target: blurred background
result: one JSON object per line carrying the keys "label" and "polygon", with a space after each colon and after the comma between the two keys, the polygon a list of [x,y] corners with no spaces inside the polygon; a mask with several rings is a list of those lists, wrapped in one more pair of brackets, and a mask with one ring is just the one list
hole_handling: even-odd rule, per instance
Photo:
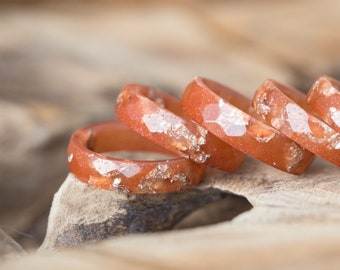
{"label": "blurred background", "polygon": [[126,83],[135,82],[157,87],[179,96],[187,84],[197,75],[208,77],[230,86],[250,97],[263,80],[272,78],[306,91],[318,75],[327,74],[340,80],[340,0],[297,0],[293,1],[265,0],[211,0],[176,0],[172,1],[118,0],[77,1],[69,0],[48,1],[30,0],[0,0],[0,227],[26,248],[36,248],[44,237],[50,205],[54,194],[67,175],[66,151],[69,137],[74,130],[86,124],[115,118],[113,111],[115,99],[121,87]]}

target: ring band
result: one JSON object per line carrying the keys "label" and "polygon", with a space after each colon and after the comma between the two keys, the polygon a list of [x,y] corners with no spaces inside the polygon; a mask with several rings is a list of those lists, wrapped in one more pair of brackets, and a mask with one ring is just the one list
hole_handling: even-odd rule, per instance
{"label": "ring band", "polygon": [[222,140],[243,152],[269,165],[286,172],[294,174],[300,174],[304,172],[313,159],[313,154],[305,150],[288,138],[270,126],[266,124],[255,115],[249,113],[250,100],[242,95],[233,90],[214,81],[197,77],[187,87],[181,99],[181,104],[183,109],[192,119]]}
{"label": "ring band", "polygon": [[129,84],[123,88],[117,100],[116,113],[119,119],[129,127],[143,136],[180,156],[188,158],[196,162],[227,171],[233,171],[239,167],[244,160],[245,155],[241,152],[220,140],[200,126],[187,118],[181,109],[178,99],[159,90],[146,86],[135,84]]}
{"label": "ring band", "polygon": [[314,115],[314,113],[308,106],[306,102],[306,95],[295,89],[272,80],[267,80],[259,87],[255,94],[253,101],[253,105],[258,114],[275,128],[306,149],[334,164],[340,167],[340,134],[324,122]]}
{"label": "ring band", "polygon": [[104,189],[115,190],[131,193],[141,194],[171,192],[179,191],[188,188],[197,184],[202,180],[205,170],[205,166],[181,157],[176,157],[169,159],[152,161],[130,160],[111,157],[101,153],[106,153],[116,151],[149,151],[170,154],[166,150],[154,144],[128,128],[121,123],[117,122],[104,122],[85,127],[74,132],[71,138],[68,149],[68,163],[70,171],[81,181]]}
{"label": "ring band", "polygon": [[307,98],[307,103],[314,111],[321,118],[332,127],[337,131],[340,132],[340,82],[328,76],[321,76],[314,82],[311,88],[308,93]]}

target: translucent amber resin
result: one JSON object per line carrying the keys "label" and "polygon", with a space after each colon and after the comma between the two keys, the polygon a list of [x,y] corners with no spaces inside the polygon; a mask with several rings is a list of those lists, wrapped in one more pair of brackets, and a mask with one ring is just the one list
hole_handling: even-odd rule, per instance
{"label": "translucent amber resin", "polygon": [[337,131],[340,132],[340,82],[330,77],[326,76],[321,76],[314,82],[311,88],[308,93],[307,98],[307,104],[313,109],[315,113]]}
{"label": "translucent amber resin", "polygon": [[106,122],[91,125],[76,131],[71,138],[68,149],[68,164],[71,172],[80,180],[84,182],[104,189],[115,190],[131,193],[142,193],[140,194],[171,192],[179,191],[190,187],[197,184],[202,180],[206,166],[194,162],[182,157],[175,157],[170,159],[150,161],[136,160],[130,160],[111,157],[102,153],[118,151],[149,151],[170,154],[164,149],[154,144],[128,128],[119,122]]}
{"label": "translucent amber resin", "polygon": [[267,80],[259,87],[255,94],[253,101],[253,105],[256,111],[259,115],[276,129],[290,138],[298,144],[319,156],[340,167],[340,133],[339,133],[315,115],[306,102],[306,95],[299,91],[291,87],[284,85],[273,80]]}
{"label": "translucent amber resin", "polygon": [[286,172],[294,174],[300,174],[304,172],[313,159],[313,154],[301,147],[296,143],[269,125],[265,123],[256,115],[249,111],[251,101],[247,98],[226,86],[220,84],[211,80],[198,77],[191,82],[187,87],[181,99],[181,104],[184,111],[199,124],[222,140],[243,152],[269,165]]}
{"label": "translucent amber resin", "polygon": [[[176,154],[192,160],[196,162],[227,171],[232,171],[238,168],[243,162],[245,155],[239,151],[222,141],[210,133],[204,128],[190,120],[186,117],[180,107],[178,99],[159,90],[145,86],[136,84],[129,84],[123,88],[117,100],[116,113],[119,119],[129,127],[143,136],[169,150]],[[192,100],[193,104],[196,101]]]}

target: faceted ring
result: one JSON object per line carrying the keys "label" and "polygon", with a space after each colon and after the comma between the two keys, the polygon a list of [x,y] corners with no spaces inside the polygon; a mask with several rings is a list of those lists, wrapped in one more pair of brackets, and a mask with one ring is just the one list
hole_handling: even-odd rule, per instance
{"label": "faceted ring", "polygon": [[332,127],[337,131],[340,132],[340,82],[328,76],[320,76],[313,84],[308,93],[307,98],[307,103],[314,111],[318,116]]}
{"label": "faceted ring", "polygon": [[[202,164],[228,171],[233,171],[239,167],[244,160],[245,155],[239,151],[222,141],[212,134],[207,132],[206,130],[189,119],[187,117],[181,109],[178,99],[160,90],[137,84],[128,84],[122,90],[117,99],[116,114],[121,121],[132,129],[148,139],[171,151],[176,154]],[[194,105],[196,100],[191,100]]]}
{"label": "faceted ring", "polygon": [[291,87],[284,85],[273,80],[267,80],[259,87],[255,94],[253,101],[253,106],[255,110],[265,121],[303,147],[324,159],[340,167],[340,134],[324,122],[314,115],[313,110],[306,104],[306,95],[299,91]]}
{"label": "faceted ring", "polygon": [[256,114],[249,112],[250,100],[244,96],[228,87],[208,79],[197,77],[187,86],[181,100],[181,105],[186,114],[199,124],[222,140],[252,157],[282,171],[294,174],[300,174],[304,172],[313,159],[314,155],[297,144],[270,126],[264,123]]}
{"label": "faceted ring", "polygon": [[169,152],[144,138],[119,122],[106,122],[91,125],[75,131],[71,138],[68,149],[68,163],[70,172],[74,174],[76,178],[83,182],[100,188],[112,190],[117,190],[129,193],[142,194],[173,192],[182,190],[198,184],[202,180],[205,170],[205,166],[181,157],[173,156],[169,159],[149,161],[145,160],[131,160],[112,157],[105,154],[117,151],[149,151],[170,154]]}

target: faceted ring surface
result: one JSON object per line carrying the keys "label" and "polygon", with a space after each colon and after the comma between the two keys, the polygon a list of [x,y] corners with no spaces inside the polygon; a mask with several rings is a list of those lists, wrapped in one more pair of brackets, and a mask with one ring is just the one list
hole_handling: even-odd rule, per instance
{"label": "faceted ring surface", "polygon": [[328,76],[320,76],[313,84],[308,93],[307,98],[307,104],[313,109],[316,114],[337,131],[340,132],[340,82]]}
{"label": "faceted ring surface", "polygon": [[[160,90],[137,84],[128,84],[122,90],[117,100],[116,109],[116,114],[121,121],[132,129],[148,139],[171,151],[176,154],[202,164],[228,171],[233,171],[239,167],[244,160],[245,155],[239,151],[222,141],[212,134],[188,118],[181,109],[178,99]],[[194,105],[196,100],[191,100]]]}
{"label": "faceted ring surface", "polygon": [[131,160],[111,157],[104,153],[119,151],[149,151],[170,154],[170,152],[154,144],[128,128],[121,123],[117,122],[104,122],[91,125],[74,132],[71,138],[68,149],[68,163],[70,171],[81,181],[104,189],[117,190],[130,193],[143,194],[170,192],[179,191],[188,188],[197,184],[202,180],[205,170],[205,166],[181,157],[176,156],[169,159],[149,161],[137,160]]}
{"label": "faceted ring surface", "polygon": [[301,147],[293,141],[265,123],[256,115],[248,110],[251,102],[248,98],[225,86],[211,80],[197,77],[187,86],[181,100],[181,105],[186,114],[202,126],[222,140],[252,157],[282,171],[294,174],[300,174],[304,172],[313,159],[314,155]]}
{"label": "faceted ring surface", "polygon": [[340,134],[323,121],[316,117],[312,109],[306,104],[306,95],[299,91],[291,87],[282,84],[273,80],[267,80],[256,91],[253,101],[253,107],[259,115],[276,129],[281,132],[306,149],[334,164],[340,167]]}

